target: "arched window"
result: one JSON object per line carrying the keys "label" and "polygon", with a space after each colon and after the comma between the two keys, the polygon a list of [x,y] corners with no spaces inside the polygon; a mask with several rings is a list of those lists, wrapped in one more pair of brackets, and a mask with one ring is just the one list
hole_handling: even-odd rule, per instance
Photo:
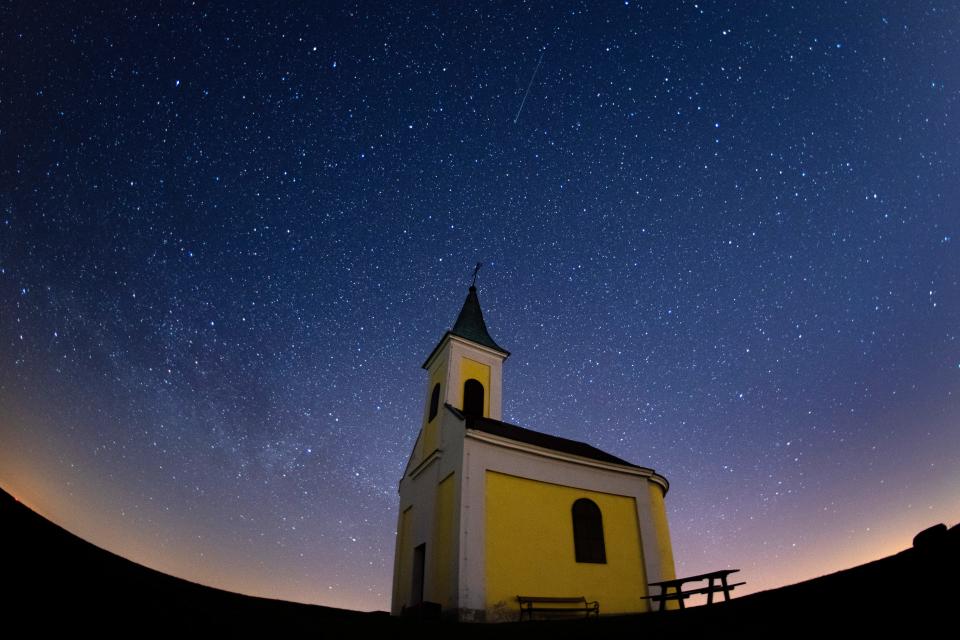
{"label": "arched window", "polygon": [[582,498],[575,501],[572,508],[573,527],[576,561],[586,563],[606,563],[604,538],[601,512],[597,504],[588,499]]}
{"label": "arched window", "polygon": [[484,408],[484,386],[477,380],[472,378],[465,381],[463,393],[463,413],[467,415],[473,415],[482,416]]}
{"label": "arched window", "polygon": [[438,382],[434,387],[432,392],[429,409],[428,422],[432,421],[436,416],[438,412],[441,386]]}

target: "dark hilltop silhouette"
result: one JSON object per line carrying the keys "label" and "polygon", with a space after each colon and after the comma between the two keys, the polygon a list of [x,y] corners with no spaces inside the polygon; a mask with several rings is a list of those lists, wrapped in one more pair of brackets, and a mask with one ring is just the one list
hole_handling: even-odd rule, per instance
{"label": "dark hilltop silhouette", "polygon": [[248,596],[196,584],[142,566],[90,544],[41,517],[0,490],[0,539],[3,545],[2,574],[5,590],[3,609],[6,625],[29,623],[32,630],[94,631],[111,634],[151,631],[201,632],[246,631],[269,633],[298,631],[322,635],[352,631],[358,634],[411,632],[430,637],[526,637],[769,637],[773,636],[900,633],[912,636],[954,634],[960,584],[960,528],[937,525],[918,534],[911,548],[883,559],[798,584],[736,598],[728,602],[673,611],[587,620],[569,620],[480,625],[392,618],[383,612],[366,613]]}

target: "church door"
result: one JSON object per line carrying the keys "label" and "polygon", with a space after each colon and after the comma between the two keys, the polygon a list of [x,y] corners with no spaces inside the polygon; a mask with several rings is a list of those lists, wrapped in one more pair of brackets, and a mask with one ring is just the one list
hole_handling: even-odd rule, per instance
{"label": "church door", "polygon": [[425,543],[417,546],[414,550],[414,561],[413,563],[411,600],[410,605],[413,606],[418,605],[423,602],[424,586],[425,552]]}

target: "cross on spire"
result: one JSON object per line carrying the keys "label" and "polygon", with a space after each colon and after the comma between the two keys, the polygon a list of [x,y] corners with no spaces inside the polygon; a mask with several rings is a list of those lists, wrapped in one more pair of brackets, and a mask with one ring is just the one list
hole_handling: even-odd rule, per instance
{"label": "cross on spire", "polygon": [[478,273],[483,264],[482,262],[478,262],[475,267],[473,272],[471,288],[474,288],[475,286]]}

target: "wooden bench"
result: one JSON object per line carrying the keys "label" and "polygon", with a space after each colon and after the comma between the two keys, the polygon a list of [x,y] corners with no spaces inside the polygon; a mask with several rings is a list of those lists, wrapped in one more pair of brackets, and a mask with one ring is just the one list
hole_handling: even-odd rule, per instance
{"label": "wooden bench", "polygon": [[[589,618],[591,614],[599,618],[599,601],[588,602],[584,596],[574,597],[547,597],[521,596],[517,595],[520,606],[520,621],[526,612],[528,620],[532,620],[533,611],[548,613],[575,613],[584,612],[585,618]],[[546,606],[535,606],[537,605],[548,605]]]}

